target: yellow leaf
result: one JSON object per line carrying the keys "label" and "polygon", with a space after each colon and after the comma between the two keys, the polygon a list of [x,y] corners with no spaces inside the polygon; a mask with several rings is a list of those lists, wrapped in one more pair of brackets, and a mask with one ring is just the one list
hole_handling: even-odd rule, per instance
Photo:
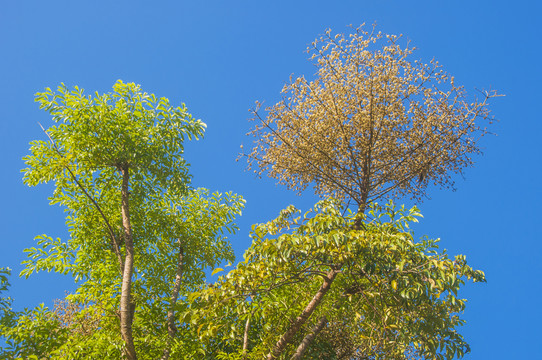
{"label": "yellow leaf", "polygon": [[211,275],[212,276],[213,276],[217,273],[223,271],[223,269],[221,268],[217,268],[215,269],[214,269]]}

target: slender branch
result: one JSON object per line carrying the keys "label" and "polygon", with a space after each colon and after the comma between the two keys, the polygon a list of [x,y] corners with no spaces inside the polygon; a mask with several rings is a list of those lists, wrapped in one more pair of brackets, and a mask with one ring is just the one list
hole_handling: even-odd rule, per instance
{"label": "slender branch", "polygon": [[243,342],[243,349],[244,359],[246,359],[248,355],[249,342],[249,338],[250,322],[251,318],[252,317],[248,316],[246,321],[244,333]]}
{"label": "slender branch", "polygon": [[[299,153],[299,149],[291,144],[276,130],[258,114],[257,110],[253,110],[252,112],[258,120],[278,138],[291,149],[296,153],[296,155],[302,158],[306,161],[309,166],[315,169],[315,174],[333,183],[350,196],[353,197],[355,196],[351,193],[349,189],[336,180],[333,176],[328,175],[326,171],[321,170],[311,161],[310,157],[304,155]],[[318,151],[323,155],[329,158],[329,155],[317,148]],[[291,172],[291,169],[287,167],[283,168]],[[277,166],[277,164],[273,164],[271,161],[267,163]]]}
{"label": "slender branch", "polygon": [[[119,266],[119,271],[122,275],[122,269],[124,268],[124,264],[119,249],[120,247],[118,239],[115,237],[113,229],[103,211],[95,199],[91,196],[68,166],[66,164],[65,168],[68,172],[73,180],[78,186],[84,194],[92,203],[96,208],[100,214],[108,230],[112,246],[117,258]],[[62,157],[65,157],[58,148],[55,142],[40,123],[38,123],[41,128],[50,140],[56,152]]]}
{"label": "slender branch", "polygon": [[[339,126],[343,135],[343,140],[347,147],[350,154],[350,158],[353,164],[355,174],[359,174],[359,171],[355,155],[354,154],[354,150],[351,145],[349,140],[345,129],[340,116],[340,112],[337,106],[335,97],[333,91],[329,90],[332,99],[332,103],[335,110],[336,116],[331,116],[332,119],[336,120],[336,122]],[[320,105],[329,112],[331,112],[327,107],[321,98],[316,95],[316,98]],[[361,188],[361,184],[358,180],[358,176],[353,176],[354,182]],[[311,87],[310,83],[306,83],[311,93],[315,94],[315,90]],[[332,65],[330,63],[330,68],[334,69]],[[340,165],[339,161],[335,163]],[[348,173],[342,169],[344,173]]]}
{"label": "slender branch", "polygon": [[310,345],[319,333],[326,325],[328,322],[326,316],[323,316],[313,328],[311,332],[307,334],[298,347],[295,352],[291,359],[292,360],[301,360],[304,354]]}
{"label": "slender branch", "polygon": [[336,269],[332,269],[324,279],[324,282],[312,299],[299,316],[295,319],[290,327],[282,336],[265,359],[269,360],[273,360],[280,356],[287,346],[293,339],[300,329],[306,322],[322,301],[326,293],[330,290],[332,283],[340,271]]}
{"label": "slender branch", "polygon": [[171,349],[171,344],[177,332],[177,328],[175,324],[175,305],[177,301],[181,285],[184,268],[184,249],[180,240],[178,240],[179,248],[177,263],[176,277],[175,278],[174,286],[170,300],[170,305],[167,313],[168,333],[168,337],[166,347],[163,353],[162,360],[168,360],[170,355]]}

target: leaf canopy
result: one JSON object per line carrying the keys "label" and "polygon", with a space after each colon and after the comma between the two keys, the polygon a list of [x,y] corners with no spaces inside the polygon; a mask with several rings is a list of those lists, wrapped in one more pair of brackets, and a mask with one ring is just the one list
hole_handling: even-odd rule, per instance
{"label": "leaf canopy", "polygon": [[[21,275],[27,277],[39,271],[50,271],[73,276],[78,284],[78,289],[50,309],[44,307],[11,314],[10,324],[1,324],[8,345],[1,354],[12,358],[33,356],[64,359],[83,358],[122,358],[126,344],[120,336],[119,309],[123,279],[124,253],[133,252],[134,271],[130,275],[130,304],[135,310],[132,326],[135,346],[144,358],[159,358],[167,347],[173,356],[180,348],[195,352],[199,347],[194,336],[175,317],[173,324],[168,323],[170,311],[177,312],[186,307],[184,300],[189,292],[202,286],[206,277],[206,269],[213,268],[225,260],[234,261],[234,255],[226,234],[236,232],[235,217],[241,214],[245,201],[233,192],[222,193],[191,187],[188,166],[183,156],[185,140],[202,138],[206,124],[191,117],[184,106],[173,108],[167,99],[143,92],[138,85],[117,81],[111,93],[87,95],[79,87],[69,90],[62,84],[55,93],[48,89],[36,95],[36,101],[51,114],[55,125],[44,131],[49,140],[31,142],[31,155],[25,157],[24,182],[31,186],[50,181],[56,183],[50,204],[59,204],[65,208],[69,238],[65,240],[44,235],[37,236],[37,246],[26,250],[28,257]],[[122,186],[125,174],[129,175],[129,197],[132,249],[127,248],[123,210]],[[168,326],[177,326],[178,332],[170,335]]]}
{"label": "leaf canopy", "polygon": [[[416,243],[408,227],[420,215],[417,209],[395,208],[392,204],[382,207],[374,204],[361,230],[354,227],[358,217],[354,214],[343,216],[343,204],[333,200],[319,202],[313,210],[303,216],[293,206],[284,210],[277,219],[255,227],[252,233],[253,245],[246,251],[244,261],[214,284],[196,295],[185,315],[200,324],[198,334],[202,340],[206,341],[213,356],[231,359],[243,358],[260,359],[269,353],[279,337],[303,310],[322,284],[322,277],[332,269],[340,268],[340,273],[334,281],[330,291],[301,330],[279,358],[289,359],[297,346],[323,316],[328,324],[309,348],[306,358],[321,359],[450,359],[467,353],[470,348],[456,329],[464,323],[458,315],[464,310],[465,300],[458,297],[458,291],[466,279],[485,282],[484,274],[468,266],[463,255],[450,259],[445,252],[438,252],[437,240],[423,239]],[[247,353],[241,347],[247,319],[251,319],[249,335],[251,345]]]}

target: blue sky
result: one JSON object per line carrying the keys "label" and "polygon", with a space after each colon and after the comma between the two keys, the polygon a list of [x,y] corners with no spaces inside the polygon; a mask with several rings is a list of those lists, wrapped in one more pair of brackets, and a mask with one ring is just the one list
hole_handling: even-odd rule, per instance
{"label": "blue sky", "polygon": [[[419,205],[424,215],[415,234],[442,238],[441,246],[453,254],[465,254],[470,264],[486,272],[488,283],[467,286],[463,294],[468,300],[463,332],[473,347],[468,359],[542,359],[542,264],[542,247],[539,235],[542,169],[540,139],[542,125],[538,109],[542,92],[540,5],[537,1],[316,1],[229,1],[95,1],[91,2],[47,1],[4,2],[0,9],[0,148],[3,158],[0,182],[3,204],[0,210],[0,266],[10,266],[17,275],[25,257],[22,250],[33,245],[33,238],[40,233],[67,238],[62,209],[47,205],[52,186],[29,188],[23,185],[21,170],[30,140],[45,138],[37,122],[48,124],[48,116],[32,101],[36,92],[63,82],[71,87],[77,85],[89,91],[108,92],[117,79],[141,84],[145,91],[169,98],[175,105],[183,101],[194,116],[203,120],[208,127],[205,140],[187,145],[186,156],[192,165],[193,185],[242,194],[248,202],[240,223],[241,231],[230,239],[239,257],[249,245],[248,232],[251,224],[273,218],[279,210],[292,203],[304,209],[316,200],[309,191],[300,197],[276,185],[272,179],[259,179],[244,169],[245,163],[235,161],[240,145],[250,146],[252,140],[244,135],[251,127],[248,110],[257,99],[271,105],[279,99],[279,92],[290,74],[312,76],[315,71],[304,52],[307,45],[329,27],[336,32],[348,31],[347,24],[376,23],[383,33],[404,34],[418,49],[417,56],[427,62],[434,57],[471,93],[478,89],[494,89],[507,96],[493,100],[491,108],[499,122],[491,129],[499,135],[482,138],[483,156],[477,156],[475,167],[465,170],[465,178],[457,178],[457,191],[429,189],[429,198]],[[27,281],[12,276],[12,292],[17,310],[44,302],[48,305],[74,287],[69,279],[40,273]]]}

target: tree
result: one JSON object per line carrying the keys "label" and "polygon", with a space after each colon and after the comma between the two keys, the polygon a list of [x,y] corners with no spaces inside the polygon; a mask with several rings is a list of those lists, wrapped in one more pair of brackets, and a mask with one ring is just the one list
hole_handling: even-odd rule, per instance
{"label": "tree", "polygon": [[[485,126],[492,122],[487,100],[498,95],[492,91],[482,92],[482,99],[468,97],[464,89],[433,60],[428,64],[412,58],[415,49],[401,43],[401,38],[397,36],[365,31],[361,26],[347,37],[341,34],[333,35],[329,30],[307,49],[317,68],[316,78],[311,82],[300,76],[283,87],[283,99],[267,109],[267,116],[259,115],[260,103],[252,111],[258,123],[250,133],[255,137],[255,145],[247,156],[249,164],[260,175],[265,173],[294,190],[301,191],[312,185],[318,195],[346,201],[346,207],[355,206],[357,219],[351,226],[357,230],[364,230],[364,212],[378,199],[395,199],[405,196],[421,201],[429,184],[453,187],[452,175],[471,165],[473,155],[480,152],[476,141],[488,132]],[[298,335],[299,327],[294,323],[268,355],[268,359],[274,358]],[[314,331],[301,340],[300,351],[308,346],[321,331],[332,331],[333,326],[326,328],[327,316],[321,316],[315,324]],[[332,270],[321,290],[327,290],[334,279]],[[305,318],[307,308],[299,309],[298,319]],[[321,302],[325,293],[312,298]]]}
{"label": "tree", "polygon": [[[458,297],[458,291],[465,280],[485,281],[484,274],[468,266],[464,256],[448,257],[445,252],[438,252],[437,240],[422,239],[416,243],[408,226],[420,215],[416,209],[395,208],[392,204],[382,207],[373,205],[362,230],[354,226],[359,216],[351,212],[344,216],[344,205],[337,201],[327,200],[319,203],[302,217],[294,207],[285,208],[277,219],[255,227],[252,232],[253,244],[237,267],[204,291],[193,294],[191,309],[184,316],[199,324],[198,335],[208,343],[209,358],[234,359],[404,359],[409,358],[450,359],[470,351],[468,345],[456,329],[465,322],[459,318],[466,301]],[[318,333],[319,342],[309,346]],[[212,347],[216,341],[221,347]]]}
{"label": "tree", "polygon": [[469,99],[463,87],[455,84],[454,79],[442,70],[435,60],[427,64],[412,58],[415,48],[400,45],[400,37],[365,31],[360,27],[348,37],[341,34],[333,36],[330,30],[307,49],[317,68],[316,80],[310,81],[300,76],[282,88],[283,100],[268,108],[266,118],[259,114],[259,103],[253,112],[259,122],[251,132],[255,139],[255,145],[248,157],[249,163],[260,174],[265,173],[291,188],[300,191],[313,183],[316,193],[352,201],[362,212],[370,202],[380,198],[396,198],[406,195],[419,200],[430,183],[444,187],[454,186],[450,175],[472,164],[472,155],[481,152],[475,141],[488,132],[485,125],[491,122],[487,100],[497,94],[490,91],[483,93],[481,100]]}
{"label": "tree", "polygon": [[[79,289],[54,311],[43,310],[55,323],[48,327],[62,329],[67,335],[66,341],[54,349],[45,349],[46,353],[61,358],[108,356],[136,359],[138,350],[151,351],[151,358],[168,358],[176,345],[178,334],[175,312],[179,307],[179,294],[199,286],[205,279],[205,267],[216,267],[223,259],[233,261],[233,252],[221,231],[235,232],[234,216],[241,213],[244,202],[242,198],[231,193],[210,195],[206,189],[191,189],[188,165],[182,156],[184,140],[203,137],[205,124],[191,116],[183,105],[174,109],[166,99],[143,93],[138,85],[118,81],[110,94],[87,96],[77,87],[71,91],[62,85],[55,94],[49,89],[37,95],[36,99],[57,124],[45,131],[50,141],[32,141],[31,154],[25,158],[24,182],[31,186],[50,181],[56,182],[51,204],[60,204],[66,208],[70,239],[66,242],[43,235],[38,238],[38,248],[27,249],[29,257],[23,275],[45,270],[73,275],[80,283]],[[24,351],[24,340],[13,351]],[[86,323],[92,328],[81,328]],[[117,341],[120,333],[123,342]]]}

